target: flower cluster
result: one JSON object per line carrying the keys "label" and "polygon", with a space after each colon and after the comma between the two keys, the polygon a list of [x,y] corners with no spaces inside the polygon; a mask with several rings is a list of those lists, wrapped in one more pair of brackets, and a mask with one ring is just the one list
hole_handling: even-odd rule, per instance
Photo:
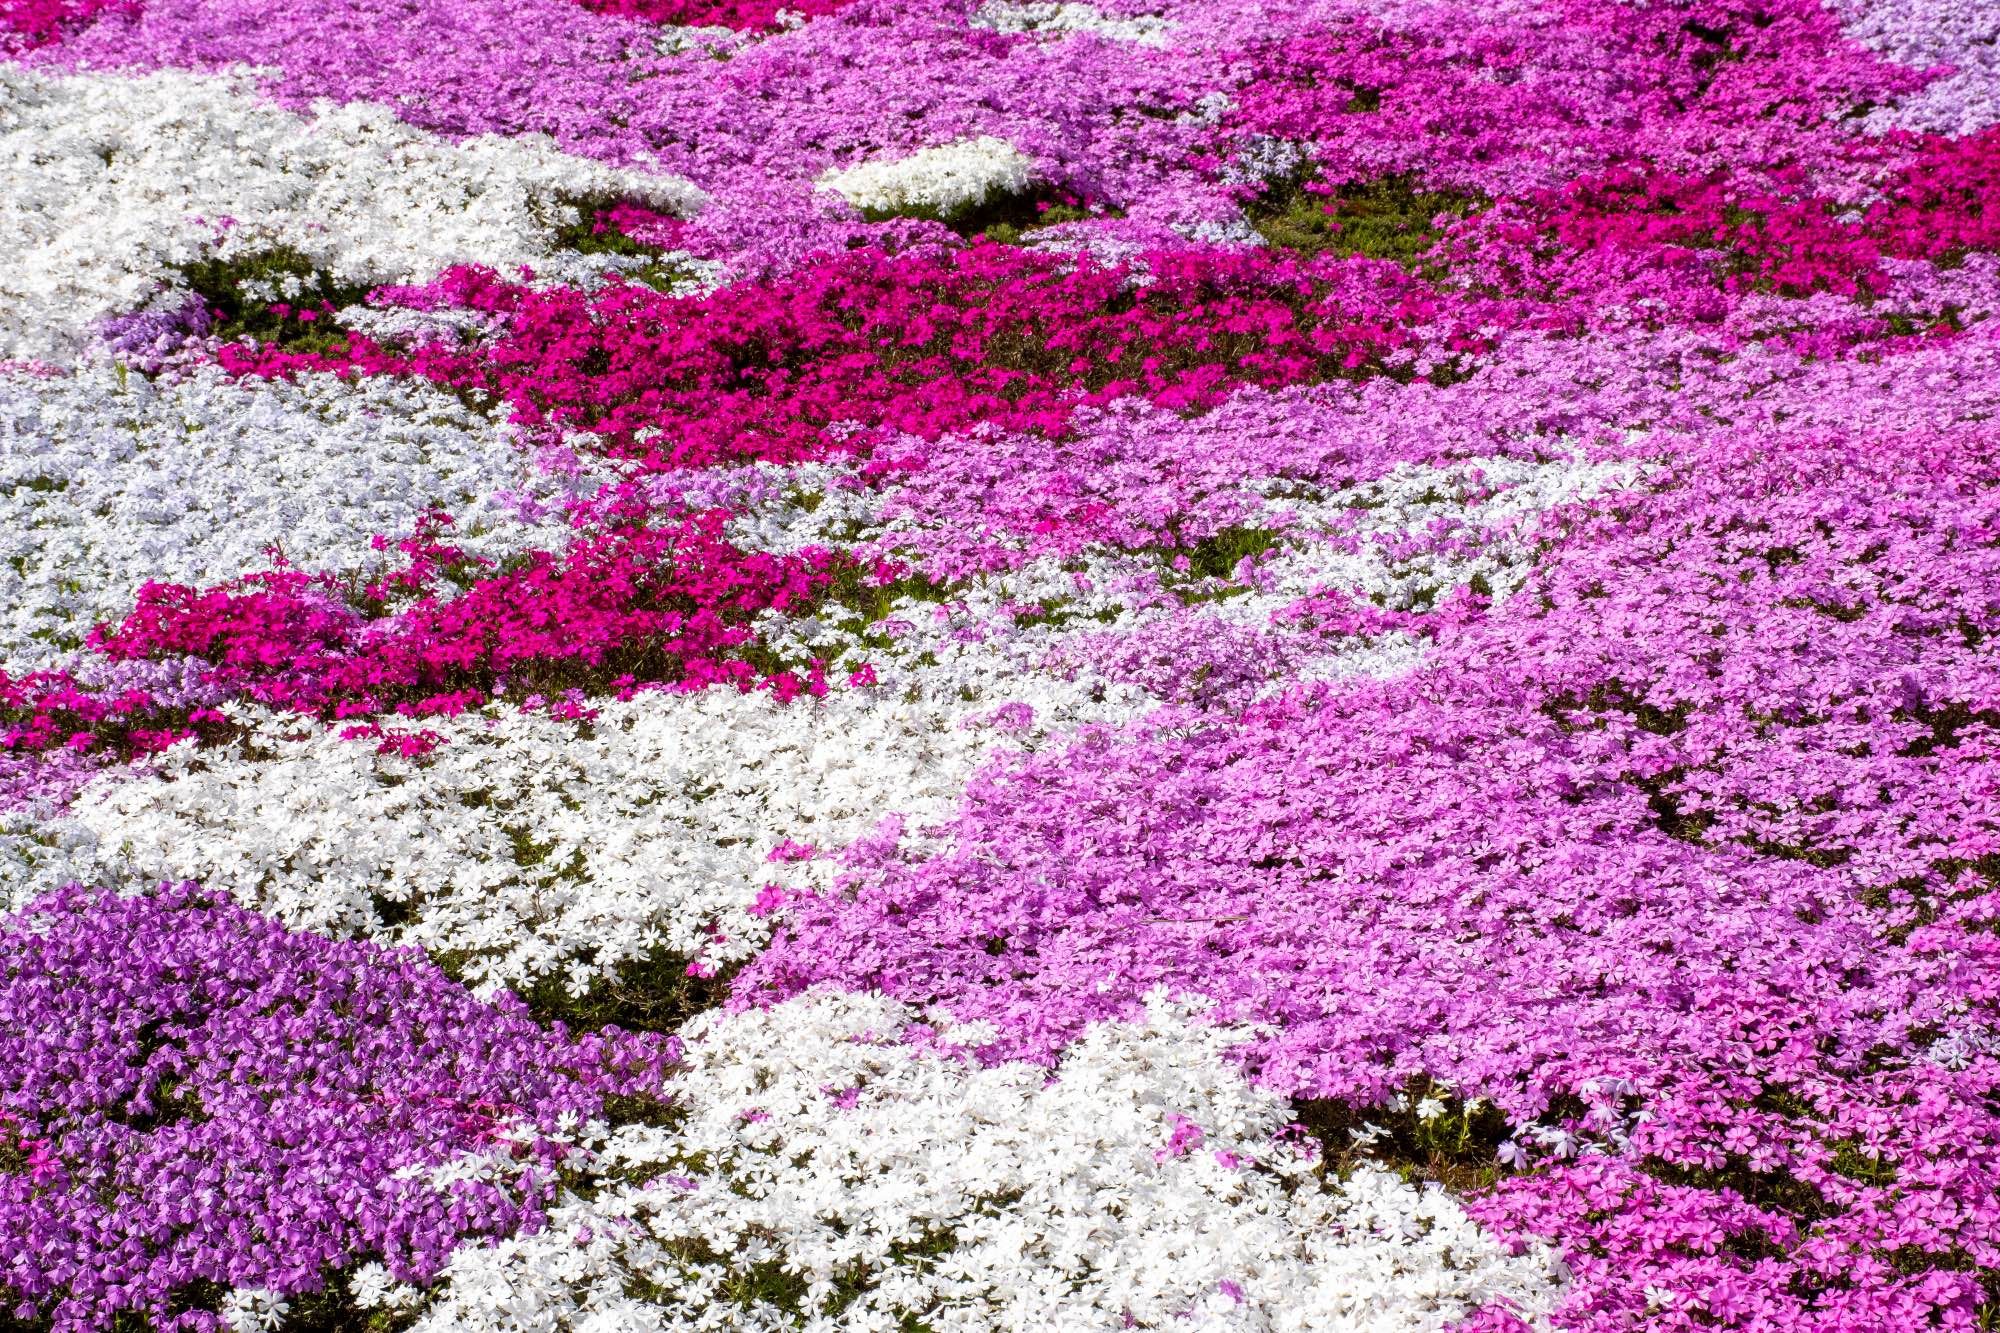
{"label": "flower cluster", "polygon": [[986,135],[978,139],[926,149],[898,160],[864,163],[823,176],[818,183],[867,213],[925,215],[947,218],[958,216],[1000,197],[1022,193],[1034,180],[1034,163],[1005,141]]}
{"label": "flower cluster", "polygon": [[854,446],[854,423],[929,437],[981,423],[1053,433],[1076,407],[1138,396],[1187,411],[1213,405],[1240,383],[1280,385],[1379,371],[1392,361],[1405,372],[1467,354],[1486,344],[1479,329],[1520,319],[1509,302],[1444,303],[1421,282],[1391,265],[1326,265],[1262,253],[1148,254],[1142,264],[1107,264],[991,243],[964,249],[895,255],[870,250],[817,262],[779,282],[736,284],[704,296],[666,296],[642,284],[536,290],[484,270],[456,269],[428,287],[379,289],[371,300],[425,310],[444,307],[482,312],[502,323],[488,340],[425,339],[406,349],[356,333],[328,352],[225,346],[220,363],[241,374],[277,375],[302,371],[411,375],[504,400],[522,425],[587,432],[655,466],[690,467],[743,459],[796,462]]}
{"label": "flower cluster", "polygon": [[1000,32],[1029,32],[1055,34],[1089,32],[1114,40],[1157,46],[1167,45],[1174,25],[1169,21],[1154,15],[1123,16],[1106,13],[1092,5],[1071,0],[991,0],[974,15],[973,22]]}
{"label": "flower cluster", "polygon": [[0,5],[0,52],[19,51],[59,41],[64,34],[103,14],[133,14],[138,7],[135,0],[5,0]]}
{"label": "flower cluster", "polygon": [[617,170],[559,152],[546,139],[485,137],[454,144],[403,123],[381,106],[323,106],[308,118],[262,102],[239,78],[160,72],[138,80],[87,74],[61,77],[0,64],[0,358],[43,356],[75,345],[96,319],[160,301],[175,309],[187,298],[174,269],[208,256],[251,256],[283,245],[346,282],[424,281],[455,261],[513,264],[544,259],[574,197],[627,196],[690,212],[701,196],[682,179]]}
{"label": "flower cluster", "polygon": [[0,1085],[6,1140],[0,1175],[0,1273],[24,1317],[48,1313],[58,1329],[102,1328],[127,1311],[165,1328],[219,1329],[215,1295],[238,1287],[284,1295],[319,1291],[327,1269],[371,1257],[407,1281],[438,1272],[462,1238],[508,1234],[552,1201],[562,1150],[557,1134],[600,1112],[606,1094],[656,1088],[672,1048],[652,1039],[547,1034],[516,1009],[480,1005],[418,958],[287,931],[266,917],[215,900],[189,884],[130,899],[72,888],[33,902],[10,922],[0,980],[7,1053]]}
{"label": "flower cluster", "polygon": [[967,778],[997,746],[1024,747],[1071,721],[1117,719],[1130,709],[1091,704],[1084,690],[1034,692],[1040,720],[1015,729],[976,724],[995,702],[966,702],[940,682],[914,702],[857,689],[784,705],[769,693],[648,694],[594,708],[587,721],[514,710],[433,722],[436,749],[417,755],[230,705],[245,734],[234,757],[187,743],[173,747],[147,772],[108,774],[44,832],[62,831],[68,852],[8,887],[17,900],[54,878],[77,876],[137,883],[167,877],[193,877],[298,927],[421,944],[477,985],[525,988],[547,976],[579,992],[618,967],[661,949],[716,966],[748,957],[767,937],[771,885],[809,891],[831,876],[829,862],[775,859],[783,848],[843,847],[870,832],[884,812],[900,812],[912,835],[947,818]]}
{"label": "flower cluster", "polygon": [[[1515,1254],[1477,1227],[1445,1192],[1367,1165],[1339,1185],[1325,1179],[1315,1143],[1294,1133],[1284,1100],[1248,1085],[1223,1057],[1234,1034],[1158,997],[1132,1022],[1101,1026],[1069,1050],[1055,1072],[1020,1062],[979,1069],[934,1050],[910,1051],[902,1037],[912,1029],[948,1043],[977,1035],[927,1029],[911,1009],[877,997],[824,996],[738,1016],[704,1018],[690,1029],[672,1124],[614,1131],[565,1166],[578,1195],[538,1235],[458,1252],[415,1327],[426,1331],[484,1324],[504,1290],[509,1331],[598,1312],[670,1330],[700,1328],[716,1305],[742,1304],[741,1327],[782,1330],[834,1311],[843,1327],[891,1327],[915,1317],[936,1328],[1307,1327],[1341,1331],[1388,1327],[1437,1328],[1483,1306],[1532,1318],[1546,1311],[1559,1288],[1559,1263],[1540,1245]],[[632,1299],[634,1289],[656,1293],[654,1306]]]}
{"label": "flower cluster", "polygon": [[227,583],[250,571],[298,567],[371,581],[389,570],[395,552],[374,549],[372,535],[412,531],[430,511],[453,514],[452,540],[469,556],[497,562],[565,540],[564,501],[592,483],[536,467],[510,428],[487,421],[450,396],[385,379],[347,387],[317,376],[268,383],[227,379],[210,367],[162,380],[97,367],[71,376],[0,376],[0,556],[0,667],[15,672],[58,665],[99,623],[123,620],[146,582],[200,586]]}
{"label": "flower cluster", "polygon": [[728,29],[754,29],[775,26],[788,17],[798,21],[836,11],[846,0],[798,0],[782,4],[775,0],[662,0],[584,0],[595,13],[640,19],[652,23],[691,27],[720,27]]}
{"label": "flower cluster", "polygon": [[[1889,1327],[1928,1308],[1968,1308],[1980,1295],[1974,1278],[1899,1269],[1890,1250],[2000,1258],[1988,1093],[1994,1084],[1990,847],[2000,816],[1991,779],[1994,593],[1995,471],[1968,427],[1960,447],[1809,432],[1726,435],[1690,455],[1671,478],[1556,537],[1562,553],[1494,616],[1447,631],[1430,666],[1370,688],[1302,689],[1193,735],[1141,725],[981,774],[943,854],[892,852],[816,904],[796,903],[787,932],[749,969],[749,992],[838,980],[995,1025],[992,1052],[1045,1057],[1158,986],[1213,995],[1229,1015],[1277,1028],[1242,1053],[1261,1078],[1305,1097],[1374,1107],[1415,1077],[1436,1078],[1604,1154],[1574,1168],[1558,1158],[1498,1195],[1489,1210],[1541,1235],[1602,1215],[1603,1268],[1578,1258],[1573,1313],[1611,1321],[1642,1307],[1639,1287],[1678,1291],[1697,1307],[1809,1326],[1820,1317]],[[1644,1126],[1613,1138],[1627,1096],[1644,1100]],[[1117,837],[1073,814],[1080,804],[1115,813]],[[1713,1232],[1679,1230],[1690,1207]]]}

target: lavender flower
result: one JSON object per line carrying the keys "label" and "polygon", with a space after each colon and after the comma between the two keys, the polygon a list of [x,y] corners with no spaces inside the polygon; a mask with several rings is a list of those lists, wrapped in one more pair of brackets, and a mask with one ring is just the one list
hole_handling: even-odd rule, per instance
{"label": "lavender flower", "polygon": [[576,1037],[539,1028],[513,999],[482,1005],[416,955],[298,933],[186,884],[131,898],[72,886],[33,903],[0,936],[0,1276],[24,1315],[50,1316],[57,1331],[105,1328],[120,1311],[139,1311],[158,1329],[214,1330],[220,1320],[201,1293],[255,1287],[281,1296],[318,1290],[328,1270],[376,1257],[401,1281],[427,1281],[461,1241],[536,1227],[551,1196],[557,1125],[598,1116],[604,1094],[656,1087],[674,1044],[618,1034]]}

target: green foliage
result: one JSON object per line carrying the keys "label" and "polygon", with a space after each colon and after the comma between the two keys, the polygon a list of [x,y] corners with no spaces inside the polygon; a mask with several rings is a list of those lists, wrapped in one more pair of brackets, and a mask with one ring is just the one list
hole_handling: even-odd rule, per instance
{"label": "green foliage", "polygon": [[697,1013],[716,1007],[727,998],[732,969],[707,978],[690,974],[686,957],[657,947],[641,957],[619,964],[581,995],[574,995],[560,975],[546,975],[520,993],[534,1018],[544,1023],[562,1022],[573,1032],[594,1031],[613,1026],[629,1031],[670,1033],[677,1030]]}
{"label": "green foliage", "polygon": [[1639,1169],[1663,1183],[1712,1191],[1731,1190],[1756,1207],[1788,1213],[1805,1224],[1829,1216],[1832,1209],[1818,1189],[1785,1171],[1761,1171],[1752,1169],[1745,1155],[1728,1153],[1720,1167],[1693,1167],[1650,1156],[1637,1163]]}
{"label": "green foliage", "polygon": [[[963,585],[935,581],[918,571],[908,570],[886,580],[880,579],[872,567],[846,561],[833,569],[830,582],[821,589],[813,611],[854,642],[862,657],[827,663],[827,670],[856,668],[869,652],[889,652],[895,645],[894,637],[873,627],[912,604],[942,604],[955,598]],[[811,664],[788,659],[763,645],[752,643],[739,650],[743,659],[765,675],[789,670],[803,677]]]}
{"label": "green foliage", "polygon": [[309,258],[291,247],[279,246],[226,259],[213,256],[177,268],[184,284],[203,299],[216,322],[213,332],[228,341],[247,337],[294,352],[338,355],[346,351],[347,336],[326,311],[363,303],[370,286],[340,282],[317,268]]}
{"label": "green foliage", "polygon": [[861,622],[853,628],[859,630],[889,617],[899,604],[911,601],[938,604],[951,600],[957,593],[959,585],[934,581],[919,571],[907,571],[885,582],[877,581],[873,572],[858,564],[848,563],[839,568],[823,594],[825,607],[844,609]]}
{"label": "green foliage", "polygon": [[[1144,548],[1163,565],[1163,585],[1186,606],[1222,600],[1247,593],[1248,588],[1231,582],[1242,559],[1258,557],[1280,545],[1283,534],[1277,530],[1258,527],[1229,526],[1191,544],[1178,537],[1168,543]],[[1185,570],[1176,566],[1179,559],[1188,562]]]}
{"label": "green foliage", "polygon": [[0,1285],[0,1333],[47,1333],[52,1322],[42,1317],[23,1318],[15,1313],[21,1304],[21,1299],[13,1290]]}
{"label": "green foliage", "polygon": [[1359,1107],[1333,1099],[1297,1099],[1291,1104],[1296,1121],[1320,1143],[1328,1170],[1346,1173],[1364,1160],[1390,1168],[1410,1182],[1436,1181],[1461,1194],[1490,1187],[1499,1180],[1498,1148],[1512,1134],[1506,1117],[1487,1101],[1467,1102],[1447,1094],[1427,1078],[1419,1076],[1406,1085],[1400,1106]]}
{"label": "green foliage", "polygon": [[1869,1156],[1860,1141],[1849,1139],[1833,1143],[1835,1154],[1830,1166],[1834,1172],[1864,1185],[1886,1187],[1895,1184],[1898,1174],[1895,1164],[1878,1156]]}
{"label": "green foliage", "polygon": [[[747,1312],[756,1309],[775,1309],[797,1317],[802,1323],[815,1317],[836,1318],[874,1287],[867,1265],[857,1262],[833,1275],[833,1292],[815,1306],[809,1299],[807,1276],[787,1269],[780,1260],[768,1260],[749,1266],[735,1265],[700,1238],[690,1237],[668,1242],[665,1248],[684,1265],[728,1269],[719,1289],[717,1298]],[[890,1244],[886,1271],[922,1270],[957,1247],[957,1235],[948,1228],[934,1228],[909,1241]],[[665,1286],[640,1278],[628,1285],[628,1297],[670,1307],[675,1303],[675,1293]],[[932,1327],[921,1315],[905,1313],[898,1322],[898,1333],[931,1333]]]}
{"label": "green foliage", "polygon": [[622,201],[612,196],[564,196],[557,198],[558,216],[568,218],[555,226],[550,248],[582,255],[608,255],[627,261],[618,266],[624,277],[663,292],[671,292],[691,278],[690,272],[664,259],[665,249],[638,241],[611,224],[604,214]]}
{"label": "green foliage", "polygon": [[[364,1309],[355,1302],[346,1271],[328,1271],[319,1291],[291,1295],[276,1333],[400,1333],[414,1324],[418,1313]],[[217,1311],[228,1292],[221,1284],[204,1280],[177,1289],[169,1305],[173,1314]],[[0,1333],[47,1333],[52,1321],[42,1317],[20,1318],[14,1312],[20,1301],[0,1286]],[[153,1333],[154,1324],[144,1313],[128,1310],[115,1314],[107,1333]]]}
{"label": "green foliage", "polygon": [[1394,175],[1337,187],[1329,194],[1314,190],[1315,181],[1302,177],[1276,185],[1246,211],[1252,225],[1270,244],[1308,255],[1366,256],[1412,267],[1435,245],[1440,232],[1433,222],[1441,215],[1463,219],[1483,204],[1476,196],[1456,192],[1420,189],[1414,176]]}
{"label": "green foliage", "polygon": [[[1041,228],[1107,214],[1107,210],[1089,208],[1071,194],[1040,184],[1018,192],[990,191],[975,202],[948,211],[934,208],[862,209],[863,218],[874,223],[899,218],[914,218],[935,221],[966,237],[980,237],[1002,244],[1019,244],[1026,234]],[[1119,216],[1117,210],[1108,210],[1109,216]]]}
{"label": "green foliage", "polygon": [[658,254],[658,248],[642,244],[611,225],[602,215],[620,201],[614,198],[565,196],[557,200],[558,209],[571,219],[557,224],[550,242],[551,248],[589,255],[606,254],[633,257],[645,257]]}
{"label": "green foliage", "polygon": [[1222,529],[1197,543],[1189,553],[1191,575],[1204,578],[1231,578],[1243,559],[1257,557],[1279,545],[1281,534],[1275,530],[1257,527],[1230,526]]}
{"label": "green foliage", "polygon": [[1054,596],[1040,599],[1035,604],[1035,613],[1022,616],[1019,623],[1039,625],[1049,628],[1059,628],[1081,621],[1088,621],[1106,625],[1116,622],[1121,614],[1119,607],[1109,606],[1088,612],[1081,609],[1076,599],[1068,596]]}
{"label": "green foliage", "polygon": [[278,1328],[278,1333],[398,1333],[416,1323],[417,1312],[364,1309],[355,1302],[346,1271],[330,1273],[320,1291],[290,1297],[288,1310]]}
{"label": "green foliage", "polygon": [[1032,196],[1025,196],[1027,207],[1016,211],[1015,216],[1002,216],[988,222],[977,231],[988,240],[1003,244],[1019,245],[1033,231],[1066,223],[1081,221],[1097,216],[1121,216],[1120,210],[1092,210],[1070,202],[1055,202]]}
{"label": "green foliage", "polygon": [[[674,1033],[697,1013],[719,1006],[727,996],[734,969],[726,968],[706,977],[689,974],[687,957],[658,946],[643,955],[614,965],[581,994],[573,993],[562,974],[547,974],[516,993],[537,1021],[546,1024],[561,1022],[572,1032],[591,1032],[614,1026],[632,1032]],[[467,951],[441,951],[431,955],[431,961],[455,981],[470,985],[478,955]]]}
{"label": "green foliage", "polygon": [[0,1175],[13,1175],[26,1172],[31,1162],[22,1141],[19,1124],[13,1120],[0,1121]]}

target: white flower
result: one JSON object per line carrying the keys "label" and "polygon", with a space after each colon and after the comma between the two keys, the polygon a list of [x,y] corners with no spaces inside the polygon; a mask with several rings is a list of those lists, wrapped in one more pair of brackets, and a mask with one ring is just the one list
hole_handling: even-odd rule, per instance
{"label": "white flower", "polygon": [[43,357],[74,349],[96,317],[140,307],[179,263],[288,245],[346,282],[423,281],[453,263],[474,262],[504,267],[542,259],[562,217],[559,198],[622,195],[685,214],[701,205],[703,195],[683,179],[615,169],[561,152],[547,136],[478,136],[455,144],[410,126],[384,106],[322,103],[304,117],[257,95],[249,73],[158,72],[138,77],[98,74],[56,75],[0,64],[0,359]]}
{"label": "white flower", "polygon": [[973,15],[972,25],[1006,33],[1030,32],[1063,36],[1086,32],[1109,40],[1153,47],[1166,47],[1175,24],[1171,20],[1149,15],[1123,17],[1108,15],[1091,4],[1050,0],[990,0]]}
{"label": "white flower", "polygon": [[991,135],[924,149],[903,158],[868,162],[843,170],[828,171],[819,178],[818,185],[840,195],[856,208],[880,213],[953,215],[997,197],[1026,191],[1034,177],[1034,161],[1007,142]]}
{"label": "white flower", "polygon": [[[708,1297],[727,1282],[742,1292],[751,1266],[764,1265],[740,1328],[895,1329],[911,1314],[937,1330],[1123,1330],[1128,1314],[1145,1326],[1373,1333],[1440,1329],[1485,1301],[1506,1300],[1539,1328],[1559,1289],[1552,1255],[1536,1247],[1516,1257],[1472,1222],[1449,1196],[1366,1165],[1332,1188],[1275,1139],[1291,1117],[1283,1099],[1248,1085],[1223,1053],[1246,1033],[1207,1024],[1190,1008],[1153,996],[1142,1019],[1093,1028],[1050,1071],[1023,1063],[980,1068],[893,1039],[917,1015],[883,998],[823,993],[740,1015],[705,1014],[688,1029],[686,1065],[670,1088],[687,1117],[676,1129],[615,1128],[600,1143],[593,1173],[542,1234],[459,1250],[418,1327],[426,1333],[555,1329],[590,1312],[617,1312],[613,1328],[708,1328]],[[1200,1152],[1160,1154],[1178,1121],[1199,1122],[1205,1135]],[[635,1305],[636,1280],[658,1297]]]}
{"label": "white flower", "polygon": [[[655,947],[720,963],[749,957],[768,935],[768,919],[751,911],[765,886],[824,887],[842,849],[890,815],[901,815],[913,847],[952,814],[969,778],[991,753],[1041,745],[1079,721],[1121,716],[1122,705],[1092,703],[1087,687],[1009,678],[1001,700],[982,697],[966,674],[943,667],[911,688],[838,690],[825,699],[778,703],[766,692],[645,693],[628,702],[603,701],[586,737],[575,724],[509,707],[428,724],[446,743],[412,760],[282,714],[231,705],[254,758],[180,743],[148,767],[115,771],[82,791],[67,816],[32,825],[39,840],[0,864],[0,886],[16,903],[68,877],[132,883],[194,878],[298,927],[383,938],[471,956],[466,975],[484,989],[554,976],[577,988]],[[961,725],[1008,697],[1035,700],[1028,732]],[[768,860],[786,839],[829,853],[799,861]]]}
{"label": "white flower", "polygon": [[280,1326],[290,1304],[279,1294],[263,1288],[244,1288],[231,1291],[222,1301],[219,1313],[224,1321],[237,1333],[264,1333]]}
{"label": "white flower", "polygon": [[1832,7],[1841,16],[1846,36],[1906,67],[1933,72],[1920,89],[1868,113],[1861,122],[1875,133],[1898,128],[1956,136],[1969,136],[2000,122],[2000,13],[1992,5],[1953,0],[1838,0]]}
{"label": "white flower", "polygon": [[153,379],[97,366],[57,377],[0,372],[0,668],[14,672],[51,666],[97,623],[121,620],[146,581],[211,586],[272,565],[279,556],[302,569],[361,574],[383,567],[389,556],[371,549],[372,535],[405,535],[427,509],[444,508],[455,517],[449,539],[470,553],[491,559],[563,542],[568,531],[562,502],[575,491],[594,489],[597,472],[569,479],[539,473],[512,426],[488,421],[442,391],[384,376],[350,384],[323,374],[287,380],[233,380],[213,367],[179,379]]}
{"label": "white flower", "polygon": [[1557,1127],[1537,1127],[1536,1136],[1540,1143],[1554,1156],[1561,1159],[1566,1159],[1576,1156],[1579,1150],[1579,1140],[1571,1131]]}
{"label": "white flower", "polygon": [[350,1294],[362,1309],[405,1309],[418,1302],[423,1294],[419,1289],[395,1280],[380,1262],[366,1262],[350,1270],[348,1277]]}

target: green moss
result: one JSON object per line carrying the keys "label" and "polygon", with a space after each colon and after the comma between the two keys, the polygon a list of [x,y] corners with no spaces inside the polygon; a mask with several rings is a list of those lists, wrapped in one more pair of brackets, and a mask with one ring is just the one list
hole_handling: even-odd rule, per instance
{"label": "green moss", "polygon": [[1366,256],[1412,267],[1435,245],[1440,232],[1433,222],[1440,215],[1462,219],[1478,209],[1483,202],[1476,196],[1456,192],[1421,189],[1413,175],[1394,175],[1338,187],[1330,194],[1314,192],[1310,178],[1296,178],[1274,187],[1246,210],[1250,223],[1270,244],[1308,255]]}
{"label": "green moss", "polygon": [[[814,1318],[836,1318],[875,1287],[866,1265],[858,1262],[832,1274],[832,1292],[815,1306],[808,1298],[808,1277],[787,1269],[780,1260],[769,1260],[753,1265],[737,1266],[699,1237],[685,1237],[665,1242],[664,1248],[677,1262],[692,1267],[729,1270],[719,1286],[718,1297],[742,1310],[775,1309],[804,1321]],[[923,1270],[958,1246],[956,1234],[948,1228],[929,1228],[913,1240],[891,1244],[886,1269],[913,1268]],[[632,1299],[668,1307],[678,1304],[674,1289],[641,1277],[628,1282],[625,1294]],[[929,1312],[901,1314],[897,1327],[900,1333],[931,1333],[932,1327],[925,1317]]]}
{"label": "green moss", "polygon": [[681,1103],[668,1097],[645,1094],[613,1094],[603,1098],[603,1115],[606,1121],[617,1126],[639,1125],[657,1129],[677,1129],[686,1119],[686,1109]]}
{"label": "green moss", "polygon": [[1058,628],[1082,621],[1104,624],[1114,623],[1122,613],[1119,607],[1109,606],[1093,611],[1083,611],[1075,599],[1067,596],[1041,598],[1035,605],[1037,612],[1021,616],[1018,623]]}
{"label": "green moss", "polygon": [[[1280,545],[1283,534],[1275,529],[1231,525],[1191,544],[1182,539],[1141,549],[1162,563],[1162,585],[1185,605],[1219,601],[1248,593],[1248,587],[1230,582],[1243,558],[1255,558]],[[1187,561],[1185,569],[1176,566],[1180,560]]]}
{"label": "green moss", "polygon": [[[511,825],[505,827],[515,863],[525,871],[546,866],[557,844],[536,841],[526,828]],[[580,848],[564,866],[554,872],[560,877],[579,881],[584,874],[585,859]]]}
{"label": "green moss", "polygon": [[1818,1189],[1786,1172],[1753,1170],[1744,1156],[1730,1153],[1719,1168],[1696,1168],[1649,1156],[1636,1164],[1641,1171],[1663,1183],[1679,1187],[1733,1192],[1755,1207],[1786,1213],[1807,1225],[1831,1215],[1833,1209]]}
{"label": "green moss", "polygon": [[29,1157],[22,1144],[18,1122],[10,1121],[0,1122],[0,1175],[12,1175],[24,1173],[29,1167]]}
{"label": "green moss", "polygon": [[556,226],[550,242],[551,248],[587,255],[605,254],[632,257],[644,257],[659,254],[658,248],[642,244],[611,225],[602,215],[620,202],[615,198],[566,196],[557,200],[558,209],[572,216]]}
{"label": "green moss", "polygon": [[1867,1186],[1886,1187],[1894,1184],[1899,1175],[1894,1163],[1878,1157],[1869,1157],[1858,1140],[1842,1140],[1833,1144],[1835,1152],[1830,1168],[1838,1174]]}
{"label": "green moss", "polygon": [[846,564],[839,569],[823,592],[823,607],[844,609],[860,622],[852,628],[859,630],[889,617],[899,604],[910,601],[937,604],[947,602],[957,595],[960,585],[933,580],[919,571],[909,571],[887,581],[878,581],[873,572],[858,564]]}
{"label": "green moss", "polygon": [[1927,734],[1917,737],[1897,752],[1901,757],[1924,758],[1956,748],[1961,744],[1962,734],[1969,730],[1986,733],[2000,732],[2000,712],[1992,709],[1976,709],[1964,702],[1955,700],[1936,707],[1921,705],[1915,708],[1897,711],[1894,715],[1895,721],[1915,724],[1927,728]]}
{"label": "green moss", "polygon": [[378,892],[370,895],[371,909],[382,926],[393,930],[410,924],[416,917],[415,904],[407,899],[396,899]]}

